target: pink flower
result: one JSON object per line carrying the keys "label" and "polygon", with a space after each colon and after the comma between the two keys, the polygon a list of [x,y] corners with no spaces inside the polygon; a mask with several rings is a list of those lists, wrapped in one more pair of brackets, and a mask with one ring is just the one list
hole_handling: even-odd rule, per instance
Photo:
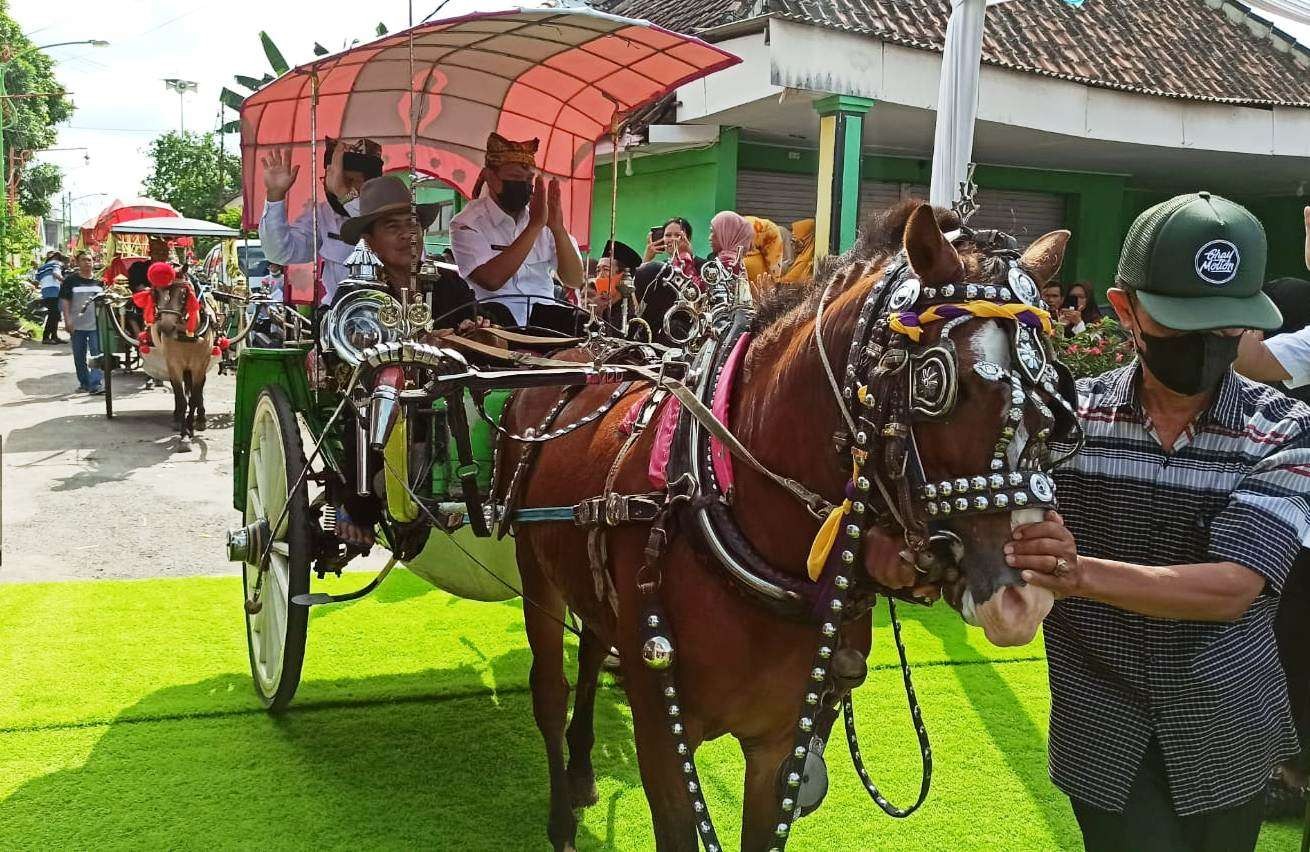
{"label": "pink flower", "polygon": [[1088,350],[1089,354],[1093,355],[1098,356],[1103,354],[1103,350],[1101,346],[1097,345],[1097,346],[1092,347]]}

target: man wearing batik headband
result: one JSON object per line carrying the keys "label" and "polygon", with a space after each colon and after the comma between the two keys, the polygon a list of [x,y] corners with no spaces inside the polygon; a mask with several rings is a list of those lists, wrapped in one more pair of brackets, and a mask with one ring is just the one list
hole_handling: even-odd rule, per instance
{"label": "man wearing batik headband", "polygon": [[500,302],[508,308],[516,325],[556,325],[544,318],[559,309],[550,303],[554,293],[554,275],[567,287],[578,288],[584,284],[583,266],[577,247],[565,228],[558,179],[547,182],[535,172],[535,159],[539,141],[513,142],[493,133],[488,137],[485,164],[478,183],[486,189],[451,221],[451,246],[460,274],[470,283],[478,299]]}
{"label": "man wearing batik headband", "polygon": [[364,182],[382,174],[383,164],[380,145],[367,138],[350,143],[328,138],[324,145],[324,175],[322,183],[325,196],[318,204],[317,241],[314,232],[314,210],[308,207],[295,221],[289,222],[285,199],[298,176],[300,166],[291,164],[291,150],[275,151],[262,159],[266,201],[259,228],[262,247],[268,260],[282,265],[309,263],[321,258],[322,264],[321,279],[324,292],[317,295],[323,304],[330,304],[338,285],[347,275],[345,263],[355,246],[341,239],[341,225],[348,218],[358,213],[357,197]]}

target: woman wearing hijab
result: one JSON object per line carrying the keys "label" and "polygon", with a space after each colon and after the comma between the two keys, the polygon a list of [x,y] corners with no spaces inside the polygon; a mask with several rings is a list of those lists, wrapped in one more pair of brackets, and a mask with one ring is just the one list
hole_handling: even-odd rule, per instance
{"label": "woman wearing hijab", "polygon": [[744,258],[744,263],[748,277],[752,283],[759,281],[762,276],[767,274],[775,279],[781,275],[783,258],[785,247],[781,231],[775,223],[768,219],[752,216],[744,217],[753,229],[751,245]]}
{"label": "woman wearing hijab", "polygon": [[755,232],[753,227],[747,219],[732,211],[722,211],[712,218],[710,228],[711,253],[730,271],[740,273],[744,268],[744,259],[752,248]]}
{"label": "woman wearing hijab", "polygon": [[814,275],[815,220],[811,218],[792,222],[792,236],[794,259],[790,266],[780,279],[780,283],[792,285],[803,285],[811,283]]}

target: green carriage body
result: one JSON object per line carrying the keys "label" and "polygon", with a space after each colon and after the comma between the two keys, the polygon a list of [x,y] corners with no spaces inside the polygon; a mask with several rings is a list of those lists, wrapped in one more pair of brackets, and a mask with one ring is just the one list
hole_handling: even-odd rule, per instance
{"label": "green carriage body", "polygon": [[[290,345],[280,349],[243,348],[239,354],[234,414],[233,459],[233,506],[239,511],[245,507],[246,479],[252,415],[260,393],[266,386],[279,386],[285,392],[295,413],[303,419],[311,434],[320,436],[339,399],[333,395],[326,399],[310,388],[305,363],[310,344]],[[470,433],[480,492],[489,493],[494,464],[495,434],[491,426],[477,416],[470,418]],[[446,453],[433,464],[431,475],[431,496],[441,500],[460,500],[456,471],[459,466],[454,442],[446,442]],[[489,416],[498,421],[510,391],[494,391],[487,394],[484,407]],[[324,452],[332,465],[341,457],[339,435],[329,434],[324,442]],[[433,402],[433,411],[445,412],[446,400],[439,399]]]}
{"label": "green carriage body", "polygon": [[[340,398],[335,394],[315,392],[309,384],[305,360],[312,345],[305,343],[278,349],[243,347],[239,353],[233,429],[233,506],[240,512],[246,508],[252,420],[262,392],[268,387],[280,387],[295,415],[314,438],[322,434]],[[420,554],[402,563],[412,572],[445,591],[467,599],[493,601],[509,599],[518,595],[519,578],[512,539],[478,538],[468,524],[454,530],[432,530]],[[427,495],[434,503],[459,503],[463,500],[456,471],[460,468],[453,441],[447,441],[423,483],[431,482]],[[479,417],[470,416],[470,429],[479,488],[484,495],[490,492],[496,437],[495,430]],[[342,457],[339,426],[327,431],[321,450],[328,466],[335,469]],[[497,421],[511,392],[495,391],[488,393],[483,404],[488,414]],[[434,412],[443,413],[447,403],[440,398],[432,403]],[[305,445],[306,458],[312,453],[312,445]]]}

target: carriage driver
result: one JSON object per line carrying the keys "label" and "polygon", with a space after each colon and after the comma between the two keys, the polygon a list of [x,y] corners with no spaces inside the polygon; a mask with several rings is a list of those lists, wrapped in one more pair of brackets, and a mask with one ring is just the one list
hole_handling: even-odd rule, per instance
{"label": "carriage driver", "polygon": [[[399,297],[401,288],[407,286],[415,264],[415,251],[422,252],[422,232],[435,220],[437,205],[411,205],[410,190],[398,176],[388,175],[375,178],[363,184],[360,194],[358,214],[341,223],[340,236],[354,246],[363,238],[381,263],[383,282],[392,294]],[[366,548],[374,542],[373,530],[381,515],[381,502],[375,495],[359,496],[354,486],[355,430],[347,428],[344,432],[342,473],[346,480],[343,492],[335,498],[337,535],[345,543]],[[472,301],[472,294],[458,281],[435,280],[425,274],[417,282],[420,290],[433,290],[433,308],[437,326],[456,325],[463,331],[475,324],[482,325],[487,321],[466,319],[465,315],[455,316],[450,309]]]}
{"label": "carriage driver", "polygon": [[289,222],[285,198],[298,176],[300,166],[292,165],[291,150],[275,151],[262,159],[266,200],[259,226],[259,232],[263,250],[268,261],[284,266],[321,260],[322,291],[315,294],[317,302],[330,305],[338,285],[347,275],[345,263],[356,244],[343,238],[340,230],[345,220],[358,213],[359,207],[356,197],[365,181],[382,175],[383,163],[380,144],[364,138],[353,143],[328,138],[325,142],[323,187],[327,198],[318,204],[318,240],[315,246],[313,209],[308,207],[294,222]]}
{"label": "carriage driver", "polygon": [[451,248],[460,273],[469,283],[478,298],[503,304],[515,325],[558,326],[558,305],[534,303],[534,298],[554,300],[554,274],[566,287],[577,289],[584,285],[584,270],[577,246],[565,228],[558,179],[547,182],[534,170],[538,139],[515,143],[493,132],[487,139],[485,165],[478,182],[487,190],[465,207],[451,222]]}

